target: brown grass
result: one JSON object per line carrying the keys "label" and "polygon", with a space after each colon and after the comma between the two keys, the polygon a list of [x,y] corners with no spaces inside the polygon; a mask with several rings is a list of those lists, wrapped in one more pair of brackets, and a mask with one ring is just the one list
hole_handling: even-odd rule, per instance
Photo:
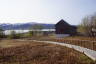
{"label": "brown grass", "polygon": [[34,38],[32,39],[41,40],[50,41],[54,41],[58,42],[71,44],[80,46],[88,48],[94,50],[96,50],[96,38],[94,37],[95,38],[87,37],[72,37],[58,38],[51,38],[45,37],[42,37],[38,38]]}
{"label": "brown grass", "polygon": [[[18,45],[12,46],[4,48],[5,47],[1,48],[0,49],[0,64],[96,64],[86,56],[85,55],[78,52],[72,49],[57,45],[50,44],[40,43],[30,41],[26,40],[28,41],[19,41],[13,40],[10,40],[6,41],[1,41],[4,42],[11,42],[13,45],[13,43],[16,44],[17,42]],[[22,43],[23,43],[22,46],[21,43]],[[19,44],[20,44],[20,46],[18,46]]]}

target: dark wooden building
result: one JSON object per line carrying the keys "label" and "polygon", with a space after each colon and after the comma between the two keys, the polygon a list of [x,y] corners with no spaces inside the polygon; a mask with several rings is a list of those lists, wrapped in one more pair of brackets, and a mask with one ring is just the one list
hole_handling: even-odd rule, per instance
{"label": "dark wooden building", "polygon": [[75,35],[77,32],[76,28],[77,30],[76,26],[71,25],[67,23],[67,22],[62,19],[63,20],[60,20],[55,26],[55,28],[56,32],[55,30],[56,34],[64,34],[71,35]]}

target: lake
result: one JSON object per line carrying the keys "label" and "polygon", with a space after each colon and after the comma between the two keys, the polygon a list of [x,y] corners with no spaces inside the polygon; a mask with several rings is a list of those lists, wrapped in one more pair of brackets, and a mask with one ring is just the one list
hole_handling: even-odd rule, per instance
{"label": "lake", "polygon": [[[4,30],[6,31],[4,31],[5,35],[7,35],[11,34],[12,31],[15,31],[17,33],[26,33],[30,31],[32,30]],[[44,31],[42,32],[47,31],[55,31],[55,29],[44,29],[40,30],[33,30],[31,31]]]}

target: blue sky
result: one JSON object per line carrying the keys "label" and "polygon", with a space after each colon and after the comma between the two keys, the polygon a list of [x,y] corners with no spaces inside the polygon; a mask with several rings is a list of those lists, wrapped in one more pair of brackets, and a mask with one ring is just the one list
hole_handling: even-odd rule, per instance
{"label": "blue sky", "polygon": [[90,15],[96,13],[96,0],[0,0],[0,23],[21,23],[32,22],[47,23],[53,23],[51,24],[55,23],[54,24],[58,22],[60,19],[64,19],[65,20],[69,23],[75,25],[79,24],[82,20],[82,18],[88,15]]}

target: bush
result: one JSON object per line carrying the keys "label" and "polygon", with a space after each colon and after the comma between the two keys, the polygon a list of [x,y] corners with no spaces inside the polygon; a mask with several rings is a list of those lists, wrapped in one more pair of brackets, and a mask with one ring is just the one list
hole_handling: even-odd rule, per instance
{"label": "bush", "polygon": [[16,32],[15,31],[11,31],[11,34],[7,37],[11,39],[16,39],[21,38],[21,34],[16,34]]}
{"label": "bush", "polygon": [[4,32],[2,31],[4,31],[1,27],[0,29],[0,38],[4,38],[5,36]]}
{"label": "bush", "polygon": [[28,34],[29,37],[32,37],[34,35],[33,32],[34,31],[29,31]]}

